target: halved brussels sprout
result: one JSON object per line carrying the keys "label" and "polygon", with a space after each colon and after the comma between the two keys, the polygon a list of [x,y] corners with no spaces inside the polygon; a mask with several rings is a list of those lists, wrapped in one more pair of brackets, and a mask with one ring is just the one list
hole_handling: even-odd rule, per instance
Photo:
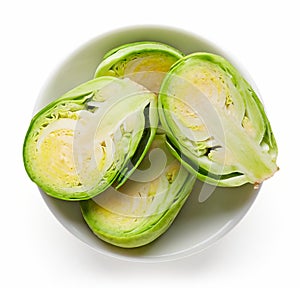
{"label": "halved brussels sprout", "polygon": [[194,53],[178,61],[164,79],[159,96],[159,107],[160,119],[164,128],[168,133],[168,145],[174,155],[192,172],[196,173],[199,179],[215,185],[224,186],[238,186],[248,182],[258,185],[271,176],[279,169],[276,164],[277,152],[277,145],[262,104],[252,88],[235,68],[226,60],[220,56],[207,53]]}
{"label": "halved brussels sprout", "polygon": [[24,162],[28,175],[45,192],[54,197],[67,200],[73,200],[88,199],[103,191],[118,177],[124,181],[140,163],[151,143],[155,134],[158,120],[157,109],[157,96],[136,83],[128,79],[120,79],[112,77],[101,77],[85,83],[75,88],[56,100],[49,104],[33,117],[25,139],[23,150]]}
{"label": "halved brussels sprout", "polygon": [[171,155],[166,146],[165,134],[158,135],[157,133],[148,152],[138,168],[126,182],[122,187],[117,190],[112,187],[92,199],[80,202],[83,216],[88,225],[91,229],[100,239],[117,246],[128,248],[138,247],[150,243],[166,231],[173,221],[188,197],[192,189],[196,178],[186,171],[177,159]]}
{"label": "halved brussels sprout", "polygon": [[97,77],[106,75],[118,77],[127,77],[154,92],[158,92],[163,78],[165,77],[165,73],[169,71],[170,67],[179,59],[183,57],[183,54],[174,48],[162,43],[152,42],[136,42],[134,43],[126,44],[112,50],[105,55],[103,60],[99,65],[94,76]]}

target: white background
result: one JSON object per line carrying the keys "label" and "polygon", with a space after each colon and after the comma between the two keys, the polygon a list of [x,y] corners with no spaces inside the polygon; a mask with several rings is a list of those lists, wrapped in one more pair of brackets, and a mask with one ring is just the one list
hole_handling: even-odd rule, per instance
{"label": "white background", "polygon": [[[0,146],[1,163],[0,256],[1,268],[0,287],[118,287],[162,286],[175,287],[262,287],[278,285],[286,287],[299,287],[300,231],[300,200],[298,164],[300,160],[299,154],[300,76],[300,31],[299,8],[296,1],[193,1],[185,0],[181,2],[160,0],[138,1],[63,1],[13,1],[1,1],[0,8],[0,64],[1,134]],[[259,88],[279,146],[279,172],[265,183],[256,201],[244,219],[231,232],[215,245],[201,254],[177,261],[157,264],[140,264],[111,259],[92,250],[64,229],[46,207],[36,187],[28,178],[22,165],[22,144],[37,96],[48,76],[65,57],[83,43],[98,35],[116,28],[137,24],[163,24],[185,29],[196,33],[211,40],[234,55],[247,69]]]}

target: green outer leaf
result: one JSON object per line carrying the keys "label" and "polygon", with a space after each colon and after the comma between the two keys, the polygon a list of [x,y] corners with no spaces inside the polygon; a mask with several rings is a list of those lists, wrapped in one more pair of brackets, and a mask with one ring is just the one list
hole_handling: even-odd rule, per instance
{"label": "green outer leaf", "polygon": [[[163,81],[159,95],[159,114],[162,125],[168,132],[168,136],[172,153],[178,158],[183,158],[182,162],[189,171],[194,171],[200,180],[221,186],[238,186],[248,182],[257,184],[272,176],[278,169],[275,162],[277,155],[277,145],[268,119],[266,115],[262,104],[254,91],[249,84],[229,62],[220,56],[208,53],[194,53],[183,58],[178,61],[172,66],[170,71]],[[211,177],[215,172],[210,171],[208,166],[205,164],[208,160],[207,154],[210,148],[207,143],[201,142],[203,156],[197,158],[183,143],[180,139],[182,132],[173,122],[170,113],[172,109],[169,105],[169,101],[170,97],[174,97],[173,92],[178,97],[179,91],[168,90],[174,78],[182,78],[185,72],[191,69],[196,69],[202,65],[209,65],[218,71],[230,80],[235,91],[230,90],[235,98],[234,104],[238,104],[238,106],[245,105],[244,119],[246,116],[252,120],[254,135],[250,137],[248,132],[242,127],[242,123],[239,123],[240,127],[231,125],[236,122],[227,115],[223,108],[216,108],[222,120],[226,139],[225,149],[231,148],[231,155],[237,154],[239,156],[235,158],[236,163],[229,166],[224,165],[219,168],[221,174],[217,173],[216,177]],[[194,86],[193,79],[184,78],[190,86]],[[263,151],[264,146],[269,147],[269,152]],[[244,104],[239,105],[240,98],[244,100]],[[216,163],[211,162],[211,169]],[[207,115],[200,115],[206,119]],[[195,72],[192,77],[197,77]],[[208,135],[211,136],[215,138],[215,135]],[[238,109],[234,110],[239,113]]]}
{"label": "green outer leaf", "polygon": [[[134,154],[133,150],[122,165],[120,171],[115,171],[112,166],[108,171],[103,179],[99,179],[99,185],[89,191],[75,192],[65,192],[62,190],[53,187],[47,183],[43,182],[35,172],[35,168],[32,164],[31,150],[34,144],[32,143],[35,131],[42,131],[42,125],[50,122],[46,115],[51,115],[52,111],[57,111],[65,113],[70,112],[73,108],[75,111],[87,109],[85,104],[95,100],[99,97],[95,91],[101,91],[110,84],[115,83],[121,86],[119,93],[122,93],[122,87],[124,87],[125,91],[137,99],[145,99],[150,106],[152,112],[149,116],[152,127],[146,127],[151,131],[144,140],[145,144],[144,148],[146,152],[154,137],[158,120],[158,115],[152,111],[156,111],[156,96],[137,84],[127,79],[120,79],[106,76],[95,79],[82,84],[68,92],[45,107],[34,116],[30,124],[24,140],[23,151],[23,159],[25,168],[29,176],[44,192],[53,197],[65,200],[79,200],[88,199],[100,193],[110,186],[112,182],[116,179],[118,175],[125,167],[130,158]],[[137,142],[134,148],[136,150],[138,146]],[[130,169],[132,169],[132,170],[136,169],[136,165]],[[119,96],[115,92],[114,97]],[[137,162],[138,164],[141,160],[140,158]],[[126,173],[132,173],[131,171]]]}
{"label": "green outer leaf", "polygon": [[146,123],[142,138],[135,150],[135,154],[131,158],[130,162],[134,165],[129,167],[125,167],[119,174],[119,178],[117,180],[118,183],[116,187],[117,188],[121,187],[132,174],[139,165],[148,151],[154,138],[155,137],[158,125],[157,108],[157,100],[150,103],[148,111],[149,111],[148,115],[145,115]]}
{"label": "green outer leaf", "polygon": [[182,52],[164,43],[157,42],[151,41],[141,41],[137,42],[134,42],[125,44],[117,47],[109,51],[103,56],[103,60],[104,60],[121,51],[123,55],[128,55],[129,53],[133,53],[133,54],[146,51],[163,51],[167,52],[167,53],[180,58],[184,56]]}
{"label": "green outer leaf", "polygon": [[203,169],[200,167],[198,167],[177,149],[176,149],[168,139],[166,143],[171,153],[176,159],[182,163],[182,164],[191,174],[195,174],[195,171],[198,179],[209,184],[214,185],[221,187],[233,187],[240,186],[244,184],[248,183],[248,179],[243,174],[239,173],[233,173],[226,175],[217,175],[212,173],[208,170]]}

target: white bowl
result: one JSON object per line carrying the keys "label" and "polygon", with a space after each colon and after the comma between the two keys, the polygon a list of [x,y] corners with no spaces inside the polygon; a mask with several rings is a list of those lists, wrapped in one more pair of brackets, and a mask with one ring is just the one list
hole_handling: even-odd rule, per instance
{"label": "white bowl", "polygon": [[[119,248],[106,243],[97,238],[89,229],[82,217],[78,203],[64,201],[49,197],[41,191],[41,195],[52,212],[62,225],[74,235],[92,248],[101,253],[113,257],[132,261],[151,262],[166,261],[188,256],[202,251],[226,234],[243,218],[257,196],[258,189],[253,189],[253,185],[246,185],[236,188],[215,188],[198,182],[195,186],[191,195],[168,231],[152,243],[140,248],[128,249]],[[138,41],[159,41],[173,46],[187,54],[194,52],[204,51],[222,55],[234,64],[253,87],[257,90],[253,81],[243,67],[233,58],[215,45],[197,35],[174,28],[157,26],[135,26],[112,31],[93,39],[80,47],[65,60],[51,76],[37,100],[35,110],[36,111],[77,85],[93,78],[94,72],[104,54],[111,49],[126,43]],[[214,190],[213,194],[205,201],[199,201],[199,193],[203,194],[207,190]]]}

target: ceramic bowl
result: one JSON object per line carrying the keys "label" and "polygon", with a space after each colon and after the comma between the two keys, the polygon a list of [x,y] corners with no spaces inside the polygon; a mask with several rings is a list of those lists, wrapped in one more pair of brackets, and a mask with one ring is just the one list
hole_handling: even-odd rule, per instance
{"label": "ceramic bowl", "polygon": [[[129,249],[119,248],[103,242],[94,235],[83,220],[78,203],[64,201],[49,197],[41,191],[41,195],[52,212],[61,224],[75,236],[97,251],[108,256],[131,261],[149,262],[168,261],[198,253],[209,247],[232,229],[244,216],[253,203],[260,189],[254,189],[252,185],[245,185],[235,188],[218,188],[197,182],[189,198],[168,231],[152,243],[140,248]],[[202,51],[214,53],[221,55],[233,63],[252,86],[257,91],[255,84],[246,71],[236,59],[214,44],[200,36],[176,28],[156,26],[136,26],[115,30],[99,36],[89,41],[78,48],[64,60],[48,79],[36,102],[35,111],[39,110],[51,101],[77,85],[93,78],[95,70],[106,52],[120,45],[137,41],[156,41],[168,44],[182,51],[186,54]],[[207,199],[207,190],[211,194]]]}

